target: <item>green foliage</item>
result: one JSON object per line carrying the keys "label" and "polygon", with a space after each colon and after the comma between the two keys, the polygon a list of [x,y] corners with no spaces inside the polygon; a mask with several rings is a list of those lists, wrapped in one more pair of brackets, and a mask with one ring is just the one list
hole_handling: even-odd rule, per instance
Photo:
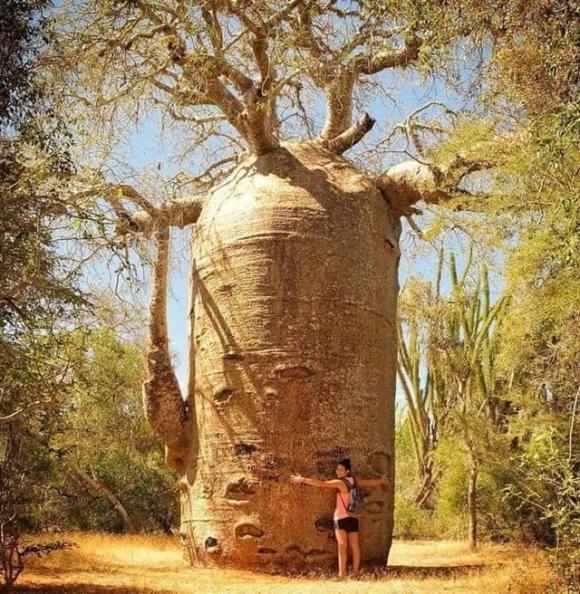
{"label": "green foliage", "polygon": [[562,410],[570,409],[580,370],[577,357],[577,349],[580,342],[578,313],[580,306],[580,252],[577,248],[580,236],[580,183],[577,167],[580,155],[573,138],[578,132],[568,124],[561,130],[559,117],[534,130],[528,139],[528,163],[518,162],[521,182],[518,193],[522,199],[528,195],[536,196],[541,205],[535,208],[531,219],[521,233],[518,245],[510,254],[507,271],[507,282],[514,295],[514,302],[509,321],[510,332],[502,359],[504,367],[518,374],[520,389],[544,398],[548,392]]}
{"label": "green foliage", "polygon": [[417,476],[415,452],[413,444],[412,427],[407,416],[397,427],[396,438],[397,466],[395,490],[395,522],[394,533],[397,538],[413,539],[418,538],[427,538],[439,536],[439,527],[434,521],[433,516],[429,511],[418,505],[414,501],[417,488],[417,482],[421,478]]}
{"label": "green foliage", "polygon": [[15,517],[11,525],[29,527],[31,515],[37,508],[40,497],[35,486],[37,477],[45,476],[52,464],[48,439],[61,420],[56,412],[67,396],[70,385],[67,361],[63,354],[61,337],[62,319],[71,329],[86,302],[78,287],[76,275],[63,267],[54,247],[52,223],[63,211],[60,198],[53,188],[40,188],[40,183],[56,172],[67,173],[70,169],[66,138],[61,135],[61,121],[49,108],[51,101],[33,67],[38,44],[45,43],[43,22],[39,10],[48,4],[42,1],[8,0],[0,9],[0,358],[0,507],[0,522]]}
{"label": "green foliage", "polygon": [[[451,227],[463,229],[480,246],[502,252],[504,286],[510,297],[492,360],[483,361],[483,374],[494,371],[494,392],[501,404],[496,428],[468,414],[456,428],[465,427],[486,447],[481,450],[478,496],[479,518],[487,538],[513,538],[542,543],[553,551],[553,560],[572,592],[578,585],[578,470],[580,459],[577,419],[578,411],[580,276],[580,202],[578,137],[580,122],[577,100],[579,77],[577,13],[569,2],[528,2],[523,10],[518,2],[462,3],[465,21],[477,37],[489,34],[490,67],[485,73],[477,118],[458,118],[453,133],[431,151],[431,158],[443,168],[457,155],[494,166],[479,175],[469,187],[472,197],[460,192],[452,204],[463,209],[457,212],[442,211],[427,236],[434,239]],[[462,513],[466,495],[461,486],[466,473],[459,451],[450,451],[448,430],[433,455],[441,472],[433,518]],[[445,354],[449,364],[459,370],[461,361],[448,352],[449,339],[464,336],[448,328]]]}
{"label": "green foliage", "polygon": [[[60,345],[59,357],[36,381],[43,382],[43,389],[51,398],[49,405],[32,409],[8,427],[0,444],[0,452],[4,461],[2,468],[2,512],[5,517],[11,509],[17,509],[21,526],[28,530],[40,529],[45,525],[57,525],[64,529],[91,529],[121,531],[126,529],[122,518],[105,495],[86,482],[74,469],[75,463],[90,477],[113,493],[126,510],[135,529],[170,531],[177,519],[177,496],[175,478],[165,464],[162,445],[153,435],[143,415],[141,399],[141,343],[122,341],[111,328],[99,326],[89,332],[79,330],[57,338]],[[21,362],[22,381],[30,385],[30,358]],[[67,369],[67,382],[55,383],[59,370]],[[46,344],[40,361],[46,363]],[[14,379],[15,371],[13,361],[11,371]]]}
{"label": "green foliage", "polygon": [[[412,372],[408,376],[417,384],[440,377],[444,380],[435,383],[443,396],[433,399],[438,431],[430,456],[438,477],[431,510],[420,509],[413,501],[412,493],[419,485],[408,469],[417,458],[413,437],[417,433],[412,401],[397,434],[398,467],[406,474],[404,490],[399,484],[396,516],[397,534],[405,537],[462,536],[468,519],[467,482],[474,458],[478,467],[477,501],[478,522],[485,538],[523,540],[542,544],[550,548],[555,565],[570,584],[578,584],[578,555],[580,483],[578,476],[579,444],[571,418],[578,409],[577,366],[575,331],[568,337],[561,336],[544,357],[537,344],[526,345],[517,333],[517,328],[526,325],[529,338],[535,316],[545,320],[545,311],[553,312],[553,323],[576,315],[564,304],[548,303],[517,323],[513,321],[523,298],[535,291],[540,305],[555,298],[557,292],[543,293],[538,282],[530,287],[521,282],[511,289],[513,299],[502,298],[491,304],[488,274],[485,266],[478,278],[472,279],[466,274],[471,258],[461,272],[452,254],[449,260],[450,293],[443,296],[439,290],[442,274],[440,266],[435,283],[409,282],[401,298],[401,313],[409,330],[402,332],[403,343],[402,364]],[[531,366],[528,359],[537,357],[543,365]],[[541,326],[551,337],[555,326]],[[563,273],[565,265],[560,261],[555,274]],[[568,350],[558,349],[561,343],[570,345]],[[578,297],[574,294],[569,296],[574,304]]]}
{"label": "green foliage", "polygon": [[40,88],[31,68],[36,56],[39,43],[46,34],[45,23],[41,16],[41,11],[49,6],[49,0],[4,0],[0,8],[0,126],[8,124],[12,126],[24,123],[30,119],[30,112],[38,110],[38,103],[41,96]]}
{"label": "green foliage", "polygon": [[[143,414],[141,393],[142,343],[122,341],[112,329],[100,325],[89,333],[78,333],[70,338],[69,357],[75,371],[74,390],[63,416],[63,430],[53,437],[52,447],[58,450],[65,463],[70,458],[113,492],[122,503],[136,528],[148,530],[162,529],[168,531],[177,518],[175,477],[165,465],[162,445],[152,432]],[[61,502],[62,508],[57,513],[68,515],[67,526],[85,529],[122,530],[124,525],[116,511],[108,501],[72,474],[60,484],[75,496]]]}
{"label": "green foliage", "polygon": [[580,552],[578,546],[580,539],[580,516],[578,512],[580,500],[580,478],[573,460],[579,458],[572,448],[578,449],[578,444],[569,442],[554,425],[554,419],[540,417],[528,429],[527,442],[512,459],[513,479],[504,489],[504,500],[507,505],[518,510],[523,538],[549,544],[552,558],[557,567],[565,576],[570,583],[580,585]]}
{"label": "green foliage", "polygon": [[409,539],[440,538],[446,534],[441,531],[441,525],[435,521],[433,514],[419,506],[398,491],[395,496],[395,514],[394,537],[402,539]]}
{"label": "green foliage", "polygon": [[[35,530],[52,523],[67,528],[123,529],[123,523],[105,493],[110,493],[126,507],[137,529],[171,529],[176,510],[174,479],[164,465],[162,448],[146,426],[141,407],[141,344],[120,341],[113,330],[100,326],[90,329],[95,320],[79,287],[75,258],[61,248],[62,227],[82,228],[103,225],[102,219],[78,218],[80,213],[64,201],[52,181],[55,177],[71,175],[70,142],[61,115],[55,110],[56,100],[43,80],[33,74],[38,48],[51,42],[41,10],[49,3],[41,1],[9,0],[0,9],[1,70],[0,97],[0,281],[0,453],[0,521],[15,516],[15,529]],[[94,490],[97,484],[107,490]],[[73,472],[76,463],[81,473]]]}
{"label": "green foliage", "polygon": [[438,486],[438,492],[436,512],[440,517],[450,519],[462,516],[464,525],[466,525],[467,505],[467,493],[466,489],[468,473],[468,468],[465,447],[459,437],[449,437],[444,439],[439,444],[435,456],[436,461],[442,470],[442,476]]}

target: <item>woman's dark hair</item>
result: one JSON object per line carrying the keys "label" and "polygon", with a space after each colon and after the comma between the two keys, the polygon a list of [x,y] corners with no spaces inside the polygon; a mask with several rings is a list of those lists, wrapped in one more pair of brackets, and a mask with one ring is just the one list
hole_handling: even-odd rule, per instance
{"label": "woman's dark hair", "polygon": [[344,458],[339,461],[338,464],[342,465],[347,471],[348,472],[350,473],[352,469],[351,466],[351,462],[349,458]]}

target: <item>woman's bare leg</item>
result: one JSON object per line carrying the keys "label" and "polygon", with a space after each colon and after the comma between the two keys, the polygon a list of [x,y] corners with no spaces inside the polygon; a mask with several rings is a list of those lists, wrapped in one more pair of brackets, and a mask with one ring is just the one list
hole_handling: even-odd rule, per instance
{"label": "woman's bare leg", "polygon": [[348,532],[347,535],[348,544],[351,550],[352,554],[353,565],[352,570],[352,575],[355,576],[359,575],[361,557],[359,543],[359,532]]}
{"label": "woman's bare leg", "polygon": [[344,577],[346,571],[347,555],[347,534],[345,530],[337,529],[336,528],[335,533],[338,546],[338,568],[339,566],[338,575],[340,577]]}

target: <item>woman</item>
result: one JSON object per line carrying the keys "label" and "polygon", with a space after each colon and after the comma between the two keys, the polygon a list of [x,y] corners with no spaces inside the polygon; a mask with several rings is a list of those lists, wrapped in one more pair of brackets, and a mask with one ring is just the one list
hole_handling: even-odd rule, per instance
{"label": "woman", "polygon": [[[360,567],[360,552],[358,536],[359,523],[357,518],[347,510],[350,490],[345,481],[354,486],[355,479],[352,472],[350,459],[346,458],[338,463],[336,469],[337,479],[324,481],[303,477],[299,474],[290,476],[291,483],[311,485],[310,486],[337,490],[336,505],[334,515],[334,526],[338,549],[338,577],[342,578],[345,574],[347,558],[347,543],[351,550],[353,566],[352,573],[353,578],[358,575]],[[388,480],[385,476],[380,479],[356,479],[357,486],[364,488],[368,488],[388,485]]]}

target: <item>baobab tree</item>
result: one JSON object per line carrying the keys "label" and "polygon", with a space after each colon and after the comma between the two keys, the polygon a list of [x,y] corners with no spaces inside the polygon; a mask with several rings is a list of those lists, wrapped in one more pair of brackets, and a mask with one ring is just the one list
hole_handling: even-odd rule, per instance
{"label": "baobab tree", "polygon": [[[119,235],[140,234],[152,238],[156,246],[144,393],[145,413],[166,446],[167,462],[181,475],[181,536],[190,560],[241,566],[323,565],[334,558],[329,493],[298,490],[287,481],[292,472],[331,473],[338,456],[349,455],[360,473],[390,476],[392,487],[367,498],[363,558],[386,562],[391,542],[393,517],[394,405],[397,347],[396,301],[401,217],[411,217],[419,200],[437,204],[449,197],[464,176],[477,168],[460,154],[444,166],[410,158],[379,175],[369,176],[342,155],[362,140],[376,122],[367,112],[355,113],[355,101],[381,71],[411,68],[451,37],[451,25],[437,27],[446,16],[429,2],[380,2],[208,0],[186,2],[177,0],[86,1],[62,3],[62,53],[50,59],[77,103],[85,105],[93,117],[104,113],[125,119],[129,113],[157,110],[172,120],[190,125],[189,144],[208,159],[206,171],[180,179],[181,186],[194,189],[162,203],[135,185],[115,181],[98,172],[76,179],[76,197],[99,196],[113,207]],[[189,382],[186,394],[182,394],[170,359],[166,309],[171,227],[191,227]],[[318,133],[312,115],[317,94],[326,102],[326,118]],[[418,123],[411,117],[404,128],[417,143]]]}

